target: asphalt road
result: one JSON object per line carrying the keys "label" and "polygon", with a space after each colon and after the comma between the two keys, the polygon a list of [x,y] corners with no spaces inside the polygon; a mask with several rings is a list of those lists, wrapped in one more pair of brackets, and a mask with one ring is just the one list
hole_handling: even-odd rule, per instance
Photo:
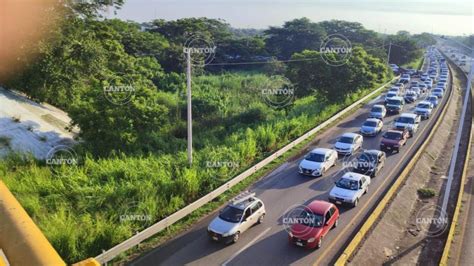
{"label": "asphalt road", "polygon": [[[340,207],[341,215],[338,227],[330,231],[323,241],[322,248],[315,250],[310,250],[299,248],[289,243],[287,233],[281,221],[287,210],[296,204],[306,204],[316,199],[327,200],[329,191],[333,187],[334,183],[344,172],[341,168],[343,164],[340,158],[338,165],[330,169],[323,177],[315,178],[302,176],[297,172],[298,164],[301,159],[287,163],[255,184],[251,188],[266,205],[267,214],[263,223],[253,227],[241,235],[240,239],[236,244],[228,245],[211,242],[206,233],[207,226],[216,214],[209,215],[200,221],[190,230],[181,235],[132,261],[130,265],[235,265],[309,265],[313,264],[324,265],[331,263],[363,222],[365,218],[397,176],[401,168],[409,159],[425,138],[448,98],[446,94],[442,102],[431,119],[422,121],[419,129],[413,138],[409,139],[407,145],[401,149],[400,153],[388,156],[384,167],[377,177],[373,178],[368,193],[361,198],[358,206],[354,208]],[[380,98],[373,101],[325,132],[315,137],[319,147],[332,148],[337,137],[346,132],[357,132],[367,117],[372,105],[383,100]],[[363,149],[379,149],[381,134],[375,137],[364,137]],[[390,128],[396,115],[384,118],[384,131]],[[403,112],[410,112],[416,103],[405,105]]]}

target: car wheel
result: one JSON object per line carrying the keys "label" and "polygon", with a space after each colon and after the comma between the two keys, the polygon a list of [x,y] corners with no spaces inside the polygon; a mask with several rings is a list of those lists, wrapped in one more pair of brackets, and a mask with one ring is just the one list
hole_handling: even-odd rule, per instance
{"label": "car wheel", "polygon": [[359,199],[358,198],[354,201],[353,206],[354,207],[356,207],[358,204]]}
{"label": "car wheel", "polygon": [[257,224],[261,224],[263,221],[265,214],[262,214],[259,218],[257,222]]}
{"label": "car wheel", "polygon": [[336,228],[338,226],[339,218],[337,218],[332,228]]}
{"label": "car wheel", "polygon": [[240,232],[237,232],[233,235],[232,242],[235,243],[239,240],[240,234]]}
{"label": "car wheel", "polygon": [[317,249],[321,248],[322,244],[322,236],[321,236],[318,241],[317,245]]}

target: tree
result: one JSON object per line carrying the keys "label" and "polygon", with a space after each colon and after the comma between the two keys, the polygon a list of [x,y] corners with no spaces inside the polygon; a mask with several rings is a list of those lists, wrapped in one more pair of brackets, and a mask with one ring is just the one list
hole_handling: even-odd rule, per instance
{"label": "tree", "polygon": [[392,43],[390,54],[390,63],[401,65],[408,63],[412,61],[416,58],[422,57],[422,49],[418,45],[415,39],[406,32],[400,32],[395,35],[390,35],[387,40]]}
{"label": "tree", "polygon": [[271,27],[264,32],[267,37],[266,42],[266,47],[270,54],[281,59],[288,59],[295,53],[305,50],[312,50],[319,49],[322,39],[326,36],[326,32],[321,26],[316,23],[311,22],[307,17],[286,22],[282,27]]}

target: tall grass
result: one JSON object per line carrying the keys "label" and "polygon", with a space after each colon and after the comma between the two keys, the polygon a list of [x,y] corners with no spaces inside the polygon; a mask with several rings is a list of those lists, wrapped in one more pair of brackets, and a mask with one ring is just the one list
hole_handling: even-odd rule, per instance
{"label": "tall grass", "polygon": [[[201,131],[196,132],[196,147],[193,166],[188,168],[185,149],[165,154],[151,154],[139,157],[131,157],[121,153],[112,158],[96,159],[86,153],[80,153],[81,166],[73,168],[63,167],[53,173],[45,163],[28,157],[13,155],[0,160],[0,176],[66,261],[72,263],[100,253],[159,220],[167,216],[207,193],[269,154],[328,118],[369,92],[369,89],[349,95],[342,103],[329,103],[315,95],[296,100],[290,109],[273,109],[262,103],[258,93],[259,85],[267,78],[263,75],[248,76],[229,74],[222,77],[204,76],[196,79],[195,99],[210,101],[218,108],[211,113],[205,114],[197,126]],[[214,167],[211,162],[234,162],[222,167]],[[217,121],[214,126],[206,125],[210,121]]]}

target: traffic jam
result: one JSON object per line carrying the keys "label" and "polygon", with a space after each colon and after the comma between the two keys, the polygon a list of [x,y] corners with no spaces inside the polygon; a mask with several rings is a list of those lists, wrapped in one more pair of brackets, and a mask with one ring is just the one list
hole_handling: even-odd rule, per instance
{"label": "traffic jam", "polygon": [[[347,132],[337,137],[332,147],[316,147],[306,154],[299,163],[297,169],[300,176],[305,177],[323,178],[327,173],[329,169],[339,164],[343,164],[343,175],[331,186],[326,200],[317,199],[310,202],[292,214],[287,225],[288,239],[290,244],[310,249],[316,249],[321,247],[323,238],[334,228],[338,226],[340,217],[345,214],[339,208],[357,208],[361,199],[369,190],[372,179],[376,178],[384,166],[387,160],[395,160],[400,157],[391,156],[398,153],[416,136],[422,122],[430,119],[446,94],[450,76],[449,69],[445,58],[434,47],[430,47],[426,53],[424,71],[409,69],[403,69],[391,64],[392,71],[400,76],[388,89],[380,101],[372,105],[358,132]],[[211,240],[228,244],[236,243],[242,234],[254,225],[262,223],[266,214],[265,204],[262,200],[256,197],[255,193],[245,192],[229,202],[210,223],[207,228],[207,232]],[[378,149],[364,149],[364,139],[379,137]],[[386,121],[389,116],[395,117],[391,122]]]}

